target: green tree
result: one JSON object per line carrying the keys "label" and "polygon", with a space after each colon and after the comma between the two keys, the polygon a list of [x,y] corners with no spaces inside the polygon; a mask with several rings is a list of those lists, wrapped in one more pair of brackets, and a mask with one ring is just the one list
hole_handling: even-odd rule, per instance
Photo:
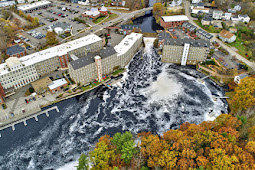
{"label": "green tree", "polygon": [[89,161],[88,158],[85,154],[81,154],[80,158],[79,159],[79,163],[77,167],[77,170],[88,170],[89,168],[89,163],[88,165]]}
{"label": "green tree", "polygon": [[32,21],[32,24],[34,27],[39,25],[39,19],[36,17],[34,17]]}
{"label": "green tree", "polygon": [[50,45],[55,44],[58,42],[56,38],[56,36],[54,32],[47,32],[45,39],[46,37],[46,43]]}

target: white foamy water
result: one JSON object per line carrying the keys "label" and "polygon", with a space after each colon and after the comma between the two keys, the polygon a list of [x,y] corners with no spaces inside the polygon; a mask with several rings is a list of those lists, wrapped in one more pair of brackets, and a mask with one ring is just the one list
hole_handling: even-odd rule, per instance
{"label": "white foamy water", "polygon": [[[116,85],[112,91],[104,87],[96,89],[84,95],[76,101],[75,99],[65,101],[55,119],[50,116],[45,123],[39,122],[34,126],[40,126],[39,132],[34,130],[29,124],[26,127],[28,132],[24,138],[20,137],[21,142],[17,141],[14,134],[13,139],[7,142],[16,144],[3,155],[0,161],[0,169],[68,169],[72,169],[75,165],[81,153],[86,153],[94,147],[99,137],[105,134],[112,135],[117,132],[130,131],[134,134],[143,131],[151,131],[160,135],[170,129],[176,129],[183,123],[187,121],[191,123],[200,123],[205,120],[209,120],[222,113],[227,113],[227,103],[223,100],[213,101],[212,95],[219,96],[224,96],[222,89],[210,80],[205,80],[205,83],[200,83],[196,78],[205,76],[191,68],[172,64],[161,63],[160,58],[152,47],[153,43],[153,39],[145,38],[146,47],[143,52],[139,51],[127,67],[127,73],[125,73],[123,79],[125,80],[120,87]],[[207,115],[213,115],[212,117]]]}

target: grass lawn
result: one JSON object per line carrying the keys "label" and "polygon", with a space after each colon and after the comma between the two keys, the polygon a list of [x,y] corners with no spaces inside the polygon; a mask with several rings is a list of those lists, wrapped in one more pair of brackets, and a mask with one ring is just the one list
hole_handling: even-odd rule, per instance
{"label": "grass lawn", "polygon": [[197,25],[205,30],[210,33],[218,33],[222,30],[221,29],[217,29],[212,26],[203,26],[201,22],[198,20],[194,20],[194,21]]}
{"label": "grass lawn", "polygon": [[111,14],[110,14],[108,18],[104,21],[107,22],[118,17],[118,15],[114,13],[113,13]]}
{"label": "grass lawn", "polygon": [[98,24],[99,23],[107,17],[108,16],[101,16],[95,20],[93,20],[93,23]]}
{"label": "grass lawn", "polygon": [[120,69],[119,69],[112,73],[113,75],[117,75],[125,70],[126,69],[122,68]]}
{"label": "grass lawn", "polygon": [[247,51],[246,48],[244,44],[242,44],[242,40],[239,38],[237,38],[235,42],[231,43],[228,43],[229,46],[235,47],[238,51],[238,53],[246,58],[245,53],[246,55]]}

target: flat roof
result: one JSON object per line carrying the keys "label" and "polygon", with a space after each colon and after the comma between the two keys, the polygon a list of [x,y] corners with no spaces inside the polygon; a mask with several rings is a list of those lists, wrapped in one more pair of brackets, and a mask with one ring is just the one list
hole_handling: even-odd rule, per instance
{"label": "flat roof", "polygon": [[162,16],[162,18],[165,22],[169,22],[184,21],[189,21],[188,17],[185,15],[176,15],[174,16]]}
{"label": "flat roof", "polygon": [[52,83],[48,85],[49,89],[52,90],[56,88],[65,85],[63,84],[67,84],[67,82],[63,77],[62,79],[56,80],[52,82]]}
{"label": "flat roof", "polygon": [[[71,51],[85,46],[102,40],[101,38],[94,34],[90,34],[81,38],[62,44],[55,46],[51,48],[46,49],[32,54],[19,58],[20,62],[22,62],[23,65],[26,66],[32,65],[39,62],[52,58],[56,56],[61,56]],[[2,63],[1,65],[0,63],[0,75],[6,74],[9,73],[8,69],[5,68],[7,68],[6,63]]]}
{"label": "flat roof", "polygon": [[181,46],[184,46],[185,42],[186,43],[190,44],[190,46],[197,47],[202,47],[209,48],[210,46],[210,42],[205,40],[195,40],[186,38],[182,39],[177,39],[169,38],[165,40],[165,45]]}
{"label": "flat roof", "polygon": [[86,36],[69,42],[55,46],[51,48],[28,55],[20,58],[21,62],[26,66],[34,64],[48,59],[57,56],[61,56],[66,54],[71,51],[85,46],[102,40],[101,38],[94,34],[91,34]]}
{"label": "flat roof", "polygon": [[48,1],[39,1],[37,2],[33,2],[35,3],[23,5],[18,7],[18,10],[20,10],[24,11],[36,8],[42,6],[47,5],[52,3]]}
{"label": "flat roof", "polygon": [[121,55],[125,54],[132,46],[139,38],[142,38],[142,34],[138,33],[133,33],[132,31],[132,33],[128,35],[125,37],[124,38],[119,44],[114,47],[114,48],[116,51],[118,56]]}

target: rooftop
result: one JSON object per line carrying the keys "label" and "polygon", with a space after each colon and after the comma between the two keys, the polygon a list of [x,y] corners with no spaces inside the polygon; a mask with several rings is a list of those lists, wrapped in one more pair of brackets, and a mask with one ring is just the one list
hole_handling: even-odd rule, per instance
{"label": "rooftop", "polygon": [[131,34],[126,36],[119,44],[114,47],[114,48],[116,51],[118,56],[121,55],[125,54],[133,45],[139,38],[142,38],[142,34],[137,33],[133,33],[133,31]]}
{"label": "rooftop", "polygon": [[63,30],[70,29],[71,29],[72,25],[70,23],[62,22],[56,22],[58,23],[53,23],[55,24],[48,26],[52,28],[50,29],[54,29],[59,27],[63,29]]}
{"label": "rooftop", "polygon": [[208,39],[214,38],[213,37],[213,35],[201,29],[198,29],[196,33],[201,35],[207,38]]}
{"label": "rooftop", "polygon": [[169,22],[184,21],[189,21],[188,17],[185,15],[176,15],[174,16],[162,16],[162,18],[165,22]]}
{"label": "rooftop", "polygon": [[226,30],[223,30],[219,33],[222,38],[226,38],[229,39],[235,35]]}
{"label": "rooftop", "polygon": [[187,28],[191,31],[193,31],[197,29],[197,27],[192,24],[188,22],[184,22],[182,26],[185,28]]}
{"label": "rooftop", "polygon": [[72,66],[74,70],[76,70],[92,63],[94,63],[94,57],[96,56],[100,56],[102,60],[103,59],[106,58],[114,54],[116,54],[116,52],[114,48],[112,47],[106,47],[98,52],[92,53],[88,53],[87,56],[71,61],[70,63]]}
{"label": "rooftop", "polygon": [[56,88],[65,85],[63,84],[67,84],[67,80],[66,82],[65,78],[61,78],[63,79],[59,79],[54,81],[50,84],[48,86],[50,90],[52,90]]}
{"label": "rooftop", "polygon": [[166,32],[160,32],[158,36],[158,39],[161,40],[165,39],[170,38],[170,34]]}
{"label": "rooftop", "polygon": [[[62,44],[56,46],[51,48],[28,55],[23,57],[19,58],[19,61],[22,62],[23,65],[26,66],[32,65],[39,62],[52,58],[56,56],[61,56],[66,54],[71,51],[85,46],[96,42],[102,41],[102,39],[96,35],[95,34],[91,34],[81,38]],[[1,65],[0,63],[0,75],[6,74],[9,72],[7,68],[6,70],[6,63],[2,63]]]}
{"label": "rooftop", "polygon": [[187,43],[194,47],[204,47],[209,48],[210,46],[210,42],[205,40],[196,40],[184,38],[185,39],[176,39],[170,38],[165,41],[165,45],[183,46],[184,46],[185,43]]}
{"label": "rooftop", "polygon": [[37,2],[33,2],[35,3],[28,4],[21,6],[18,7],[18,10],[26,11],[27,10],[42,6],[47,5],[52,3],[48,1],[39,1]]}
{"label": "rooftop", "polygon": [[25,51],[25,48],[22,47],[18,45],[15,45],[7,48],[7,53],[6,51],[7,55],[11,55],[19,53]]}
{"label": "rooftop", "polygon": [[247,75],[249,74],[243,73],[245,74],[241,74],[239,75],[240,79],[242,79],[249,76]]}
{"label": "rooftop", "polygon": [[16,65],[20,65],[21,63],[18,59],[17,57],[11,57],[7,59],[6,62],[7,66],[10,68],[11,68]]}

